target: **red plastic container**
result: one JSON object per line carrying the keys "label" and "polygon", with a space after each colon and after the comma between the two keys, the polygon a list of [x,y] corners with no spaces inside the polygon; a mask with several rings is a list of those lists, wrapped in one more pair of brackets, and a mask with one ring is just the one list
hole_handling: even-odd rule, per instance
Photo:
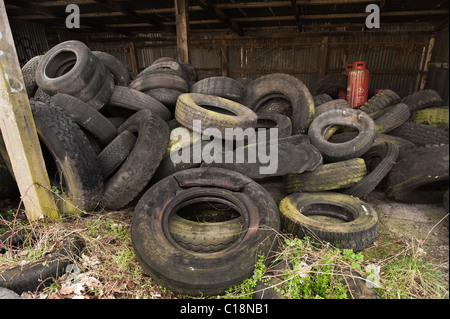
{"label": "red plastic container", "polygon": [[369,71],[365,68],[366,64],[364,61],[353,62],[353,69],[349,72],[348,76],[347,97],[347,101],[352,108],[354,108],[363,104],[367,101],[369,84]]}

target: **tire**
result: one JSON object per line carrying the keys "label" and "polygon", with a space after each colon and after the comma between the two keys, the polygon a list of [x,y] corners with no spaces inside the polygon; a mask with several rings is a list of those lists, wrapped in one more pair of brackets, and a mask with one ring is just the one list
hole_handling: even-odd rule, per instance
{"label": "tire", "polygon": [[409,141],[419,146],[421,145],[444,144],[448,144],[449,140],[449,132],[433,127],[428,125],[410,122],[405,122],[397,128],[389,132],[389,135],[395,136]]}
{"label": "tire", "polygon": [[[243,105],[233,101],[219,97],[209,95],[194,93],[189,93],[179,96],[177,101],[175,113],[175,117],[178,122],[189,129],[193,130],[193,120],[201,120],[201,132],[196,133],[202,133],[204,129],[209,127],[216,128],[220,131],[223,138],[225,135],[225,128],[241,128],[244,130],[247,128],[254,128],[256,125],[258,117],[254,112]],[[222,114],[216,111],[211,112],[203,106],[212,106],[232,114],[234,115]]]}
{"label": "tire", "polygon": [[[324,158],[329,161],[341,161],[359,157],[368,151],[372,144],[376,133],[376,129],[374,121],[364,112],[354,109],[338,109],[325,112],[316,117],[311,124],[308,132],[308,136],[312,144],[320,150]],[[360,132],[355,138],[347,142],[337,144],[330,142],[325,139],[325,135],[329,127],[335,125],[341,125],[355,128]]]}
{"label": "tire", "polygon": [[202,163],[201,167],[218,167],[238,172],[247,176],[255,180],[259,180],[270,177],[277,176],[283,176],[290,173],[301,173],[307,171],[315,171],[318,167],[322,166],[322,157],[320,152],[314,146],[309,143],[299,143],[299,134],[294,136],[277,140],[278,142],[278,148],[277,167],[274,172],[263,172],[261,168],[272,165],[271,161],[276,159],[271,156],[268,163],[262,163],[259,157],[254,161],[249,161],[247,154],[253,149],[255,155],[262,144],[266,145],[262,148],[269,151],[271,141],[261,142],[254,144],[250,144],[234,150],[233,155],[234,162],[228,164],[223,157],[220,163],[213,162],[208,164]]}
{"label": "tire", "polygon": [[411,116],[410,121],[415,123],[424,124],[444,130],[448,132],[449,130],[449,110],[448,106],[444,107],[439,108],[435,107],[431,107],[419,110],[412,112]]}
{"label": "tire", "polygon": [[[0,153],[0,198],[5,197],[19,197],[20,195],[17,184],[14,178],[11,174],[7,166],[5,161],[1,155]],[[0,134],[0,138],[2,138],[1,136]]]}
{"label": "tire", "polygon": [[158,89],[153,89],[145,91],[144,93],[152,97],[169,107],[175,107],[178,97],[183,93],[179,91],[171,89],[161,88],[156,88]]}
{"label": "tire", "polygon": [[21,295],[23,292],[40,290],[49,286],[53,283],[55,279],[63,275],[65,269],[69,264],[73,264],[75,258],[79,256],[82,248],[81,240],[73,236],[70,236],[64,240],[60,249],[52,251],[34,263],[23,266],[17,266],[6,270],[0,273],[0,288],[7,288]]}
{"label": "tire", "polygon": [[35,76],[38,65],[43,56],[44,55],[39,55],[30,59],[21,69],[23,77],[25,87],[29,98],[33,97],[38,87],[36,83]]}
{"label": "tire", "polygon": [[231,78],[227,77],[210,77],[201,80],[197,82],[192,86],[191,91],[192,93],[196,93],[212,95],[221,97],[241,103],[243,95],[243,86],[237,81]]}
{"label": "tire", "polygon": [[221,222],[196,222],[182,218],[175,214],[171,219],[168,226],[170,234],[177,244],[188,250],[203,253],[210,253],[219,251],[225,249],[236,241],[240,236],[243,230],[244,222],[243,218],[241,217]]}
{"label": "tire", "polygon": [[410,112],[409,107],[405,104],[401,103],[396,105],[384,108],[368,115],[374,120],[376,128],[376,133],[387,133],[398,127],[404,123],[408,120],[410,116]]}
{"label": "tire", "polygon": [[389,197],[401,202],[412,203],[433,203],[442,202],[443,197],[445,192],[448,188],[449,172],[449,150],[448,145],[437,146],[429,148],[426,152],[420,152],[409,156],[397,162],[391,170],[387,177],[387,187],[386,192]]}
{"label": "tire", "polygon": [[338,100],[332,100],[324,103],[319,106],[316,106],[315,111],[315,117],[325,112],[330,110],[351,108],[350,107],[350,106],[346,100],[340,99],[336,99]]}
{"label": "tire", "polygon": [[144,109],[148,109],[153,112],[159,115],[164,121],[169,121],[172,117],[172,115],[165,105],[159,101],[152,97],[142,92],[133,89],[128,87],[116,86],[108,103],[109,105],[113,106],[120,107],[132,110],[137,111]]}
{"label": "tire", "polygon": [[131,82],[129,86],[131,88],[143,92],[152,89],[160,88],[164,88],[176,90],[184,93],[188,92],[188,86],[186,80],[182,77],[176,74],[170,73],[166,71],[164,72],[158,72],[147,74],[149,75],[140,76]]}
{"label": "tire", "polygon": [[259,77],[253,81],[247,86],[244,99],[243,104],[256,112],[260,110],[264,103],[274,98],[284,98],[289,101],[292,107],[292,113],[291,118],[293,134],[305,133],[314,117],[314,110],[315,108],[313,99],[307,87],[298,79],[293,76],[286,74],[270,74]]}
{"label": "tire", "polygon": [[[177,173],[162,180],[156,184],[145,193],[134,210],[131,225],[131,235],[134,251],[144,269],[155,281],[176,293],[196,296],[200,295],[209,296],[220,294],[252,275],[258,252],[268,255],[272,247],[275,234],[280,228],[280,221],[277,206],[267,191],[261,186],[241,174],[222,169],[198,168]],[[237,241],[223,250],[208,254],[190,252],[176,243],[168,231],[168,221],[173,214],[193,200],[197,202],[219,202],[235,208],[244,220],[244,230]]]}
{"label": "tire", "polygon": [[292,107],[291,103],[287,100],[283,98],[272,98],[262,103],[260,108],[258,109],[257,113],[277,113],[290,117],[292,114]]}
{"label": "tire", "polygon": [[[100,200],[103,186],[102,178],[98,164],[96,159],[96,155],[88,139],[75,122],[64,114],[59,108],[37,100],[30,99],[31,107],[39,139],[43,148],[44,158],[49,176],[50,180],[62,193],[62,199],[58,196],[56,200],[59,210],[68,214],[80,214],[80,211],[86,211],[94,209],[98,204]],[[61,177],[63,180],[62,184],[60,181]]]}
{"label": "tire", "polygon": [[369,100],[359,107],[360,110],[365,112],[369,114],[376,112],[384,108],[397,104],[401,102],[400,96],[392,90],[386,89],[370,98]]}
{"label": "tire", "polygon": [[364,161],[361,157],[349,160],[333,163],[326,164],[312,172],[305,172],[298,174],[287,174],[284,180],[286,193],[289,194],[297,192],[318,192],[351,187],[362,180],[367,176],[367,169]]}
{"label": "tire", "polygon": [[382,143],[371,148],[367,153],[362,155],[369,173],[359,182],[353,186],[342,191],[342,193],[361,198],[365,197],[375,189],[392,168],[398,156],[399,152],[398,147],[390,143]]}
{"label": "tire", "polygon": [[36,73],[36,83],[44,92],[51,96],[60,93],[71,95],[89,104],[98,110],[106,103],[112,93],[113,81],[112,75],[106,71],[104,66],[93,54],[86,45],[79,41],[72,40],[58,44],[48,51],[40,61]]}
{"label": "tire", "polygon": [[429,89],[421,90],[411,94],[407,96],[402,99],[402,103],[407,104],[411,111],[413,111],[429,107],[436,107],[443,106],[445,102],[444,102],[439,94],[435,90]]}
{"label": "tire", "polygon": [[327,75],[323,78],[316,82],[314,86],[311,91],[313,95],[328,94],[334,99],[338,99],[338,93],[339,89],[347,91],[347,86],[348,76],[344,75],[340,73],[332,73]]}
{"label": "tire", "polygon": [[102,173],[103,179],[106,180],[125,160],[128,156],[132,150],[136,141],[134,134],[128,131],[124,131],[120,134],[97,155],[97,159]]}
{"label": "tire", "polygon": [[113,76],[116,85],[125,87],[129,85],[130,81],[130,76],[128,71],[124,64],[119,60],[115,57],[105,52],[93,51],[92,53],[98,58],[100,62],[102,62],[105,67]]}
{"label": "tire", "polygon": [[103,195],[105,203],[105,207],[109,209],[119,209],[125,206],[135,198],[140,193],[150,180],[161,161],[165,151],[169,138],[169,130],[167,124],[157,115],[148,110],[141,110],[129,118],[118,130],[119,134],[126,130],[138,133],[138,137],[130,154],[120,168],[110,179],[106,181]]}
{"label": "tire", "polygon": [[333,98],[327,94],[320,94],[318,95],[314,95],[312,96],[313,98],[316,109],[317,109],[317,107],[325,103],[333,100]]}
{"label": "tire", "polygon": [[268,113],[258,112],[257,114],[258,118],[257,123],[255,128],[268,128],[266,129],[274,128],[278,128],[278,138],[283,138],[288,137],[292,135],[292,127],[291,120],[287,116],[277,113]]}
{"label": "tire", "polygon": [[[333,245],[342,249],[353,249],[355,252],[363,250],[373,243],[379,231],[379,220],[376,211],[368,204],[355,197],[331,192],[322,192],[320,193],[299,193],[293,194],[283,199],[280,203],[280,209],[282,224],[284,229],[300,238],[307,236],[331,243]],[[324,216],[343,220],[346,222],[339,223],[315,219],[310,217],[315,215]]]}
{"label": "tire", "polygon": [[102,146],[108,145],[117,135],[117,130],[111,122],[93,107],[86,103],[70,95],[58,93],[51,98],[51,103],[61,108],[65,114],[71,118],[81,127],[93,135],[100,144]]}

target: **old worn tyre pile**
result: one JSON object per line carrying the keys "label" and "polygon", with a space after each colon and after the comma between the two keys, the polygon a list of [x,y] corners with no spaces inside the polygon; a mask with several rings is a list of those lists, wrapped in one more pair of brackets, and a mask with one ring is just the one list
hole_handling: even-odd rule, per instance
{"label": "old worn tyre pile", "polygon": [[[333,99],[334,90],[342,86],[330,77],[315,86],[314,97],[300,80],[288,74],[268,74],[251,81],[240,81],[225,77],[212,77],[199,80],[194,67],[167,57],[158,59],[132,79],[123,64],[107,53],[93,52],[77,41],[68,41],[57,46],[31,64],[28,69],[36,68],[34,86],[28,91],[42,98],[30,100],[51,182],[60,189],[63,196],[58,196],[63,211],[92,210],[100,205],[112,210],[119,210],[129,205],[135,206],[131,224],[131,236],[134,250],[144,269],[158,282],[175,292],[191,295],[218,295],[252,275],[258,251],[270,257],[276,247],[275,235],[282,230],[300,237],[309,236],[341,248],[364,249],[375,241],[379,228],[378,214],[363,199],[375,189],[384,190],[391,199],[407,202],[442,202],[448,185],[448,108],[442,106],[442,99],[432,90],[419,91],[402,99],[392,90],[382,91],[358,109],[351,109],[345,100]],[[274,171],[263,173],[260,168],[268,166],[267,157],[252,161],[242,155],[244,151],[264,148],[266,156],[273,145],[277,145],[278,165]],[[278,137],[255,140],[245,134],[225,135],[229,128],[245,130],[250,129],[278,128]],[[287,196],[278,204],[261,184],[269,178],[280,180]],[[190,150],[190,163],[174,163],[170,157],[177,151],[172,145],[183,146]],[[223,138],[213,145],[202,134],[211,137],[212,130]],[[226,150],[233,151],[234,163],[223,163]],[[177,144],[183,132],[188,132],[189,139]],[[196,161],[195,150],[208,155]]]}

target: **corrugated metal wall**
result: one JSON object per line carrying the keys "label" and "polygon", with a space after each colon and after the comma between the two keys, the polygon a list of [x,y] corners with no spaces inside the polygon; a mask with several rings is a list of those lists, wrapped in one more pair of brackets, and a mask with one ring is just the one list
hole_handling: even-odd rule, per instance
{"label": "corrugated metal wall", "polygon": [[48,43],[44,28],[41,25],[26,21],[21,20],[19,21],[15,19],[9,19],[10,24],[20,65],[22,66],[29,60],[35,56],[43,54],[49,50]]}
{"label": "corrugated metal wall", "polygon": [[[447,67],[431,67],[428,73],[423,73],[429,40],[433,33],[417,33],[413,31],[409,33],[404,30],[400,35],[394,32],[381,35],[370,33],[355,36],[351,34],[342,35],[328,34],[301,34],[297,37],[277,37],[273,35],[263,39],[254,38],[224,37],[219,36],[191,41],[190,55],[192,64],[197,68],[200,78],[219,76],[225,74],[233,78],[246,77],[254,79],[267,73],[288,73],[300,79],[309,89],[319,80],[320,75],[342,72],[346,64],[357,61],[366,61],[366,65],[371,74],[369,84],[369,96],[374,94],[375,90],[390,88],[402,96],[412,93],[419,88],[422,75],[426,77],[426,88],[436,89],[448,103],[448,26],[436,36],[431,62],[447,63]],[[123,62],[130,71],[140,72],[159,58],[165,56],[176,57],[176,43],[153,41],[151,45],[144,43],[133,43],[126,39],[121,42],[110,42],[105,38],[100,41],[92,41],[87,43],[92,50],[100,50],[111,54]],[[11,24],[21,65],[36,55],[45,53],[49,48],[46,32],[42,26],[25,21],[18,21],[11,19]],[[55,37],[61,41],[70,39],[71,35],[59,34]]]}

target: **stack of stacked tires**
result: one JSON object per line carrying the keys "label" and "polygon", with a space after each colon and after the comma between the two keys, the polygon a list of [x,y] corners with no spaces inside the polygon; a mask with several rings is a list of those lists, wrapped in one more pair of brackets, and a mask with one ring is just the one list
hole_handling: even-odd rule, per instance
{"label": "stack of stacked tires", "polygon": [[[109,54],[91,51],[81,42],[69,41],[56,46],[44,55],[30,60],[23,71],[33,113],[50,179],[65,196],[56,196],[64,212],[93,210],[100,205],[111,211],[135,205],[131,223],[131,237],[135,252],[143,267],[156,281],[177,293],[203,296],[220,294],[252,275],[258,251],[270,257],[276,249],[278,232],[285,231],[301,238],[308,236],[328,242],[337,247],[360,251],[374,242],[379,230],[378,214],[364,199],[375,189],[383,190],[392,199],[407,202],[442,202],[448,194],[448,107],[444,107],[441,97],[434,90],[421,90],[402,99],[392,90],[383,90],[357,109],[351,109],[347,102],[331,96],[326,84],[318,83],[312,92],[295,76],[277,73],[264,75],[253,80],[212,77],[199,80],[194,67],[167,57],[158,59],[132,79],[124,65]],[[262,156],[255,161],[245,159],[241,162],[213,161],[209,159],[223,157],[228,145],[236,159],[240,150],[269,149],[277,140],[277,169],[264,175],[259,168],[267,163]],[[278,136],[255,142],[244,136],[221,139],[218,148],[212,146],[204,136],[212,129],[224,138],[227,129],[258,130],[277,127]],[[191,159],[196,148],[212,157],[181,163],[172,161],[172,147],[176,142],[180,128],[187,132]],[[277,202],[262,185],[271,178],[282,182],[285,191],[284,198]],[[207,223],[187,218],[194,211],[206,212],[213,210],[221,216]]]}

